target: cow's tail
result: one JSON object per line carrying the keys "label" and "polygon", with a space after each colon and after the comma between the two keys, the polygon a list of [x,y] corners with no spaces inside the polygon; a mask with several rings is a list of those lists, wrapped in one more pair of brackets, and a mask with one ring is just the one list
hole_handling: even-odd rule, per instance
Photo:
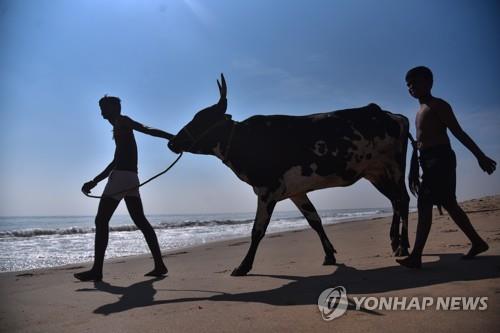
{"label": "cow's tail", "polygon": [[410,133],[408,131],[408,137],[411,142],[413,149],[410,165],[409,175],[408,176],[409,186],[411,193],[415,196],[417,196],[420,188],[420,176],[419,171],[417,143]]}

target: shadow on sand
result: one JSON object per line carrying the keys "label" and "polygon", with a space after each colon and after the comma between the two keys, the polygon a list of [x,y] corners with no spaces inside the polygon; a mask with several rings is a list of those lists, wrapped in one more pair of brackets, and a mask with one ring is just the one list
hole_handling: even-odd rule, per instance
{"label": "shadow on sand", "polygon": [[[340,263],[332,274],[305,277],[301,276],[251,274],[248,276],[260,276],[281,279],[291,281],[283,286],[274,289],[233,294],[222,292],[203,290],[193,290],[204,293],[215,293],[215,295],[203,297],[193,297],[163,300],[153,300],[156,293],[153,283],[162,279],[157,278],[144,281],[125,287],[114,286],[105,282],[95,282],[95,288],[80,289],[76,291],[99,291],[122,295],[117,302],[103,305],[94,310],[94,313],[106,315],[126,311],[134,308],[165,304],[205,301],[252,302],[280,306],[317,304],[318,297],[324,289],[336,286],[345,286],[348,295],[363,295],[409,289],[456,281],[471,281],[500,277],[500,256],[481,256],[469,261],[460,260],[461,254],[439,254],[439,261],[425,264],[423,270],[412,270],[398,266],[385,267],[373,269],[359,270]],[[379,313],[362,309],[363,312],[379,315]],[[348,307],[354,309],[353,302]],[[174,290],[170,291],[188,291],[186,290]]]}

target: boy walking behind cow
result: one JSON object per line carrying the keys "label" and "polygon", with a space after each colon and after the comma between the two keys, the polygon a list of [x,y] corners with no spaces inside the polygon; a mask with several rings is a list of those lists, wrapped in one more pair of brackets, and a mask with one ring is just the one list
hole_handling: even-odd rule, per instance
{"label": "boy walking behind cow", "polygon": [[419,100],[420,108],[416,116],[417,147],[420,154],[419,162],[423,172],[421,184],[418,178],[418,171],[409,173],[415,175],[410,181],[410,188],[418,192],[418,222],[415,243],[412,253],[407,258],[396,260],[399,264],[411,268],[420,268],[422,254],[432,223],[432,209],[434,204],[445,208],[453,220],[471,241],[471,248],[463,257],[463,259],[470,259],[490,248],[475,230],[467,216],[458,204],[455,196],[456,182],[456,158],[447,134],[447,129],[467,148],[475,155],[482,170],[490,174],[494,172],[497,163],[485,155],[481,150],[460,126],[450,106],[445,100],[432,96],[433,75],[430,69],[426,67],[420,66],[412,69],[406,74],[406,80],[410,95]]}

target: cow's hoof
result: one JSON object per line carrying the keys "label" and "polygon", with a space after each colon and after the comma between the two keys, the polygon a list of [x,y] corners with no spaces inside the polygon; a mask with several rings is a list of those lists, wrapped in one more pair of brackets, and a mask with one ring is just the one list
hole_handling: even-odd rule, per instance
{"label": "cow's hoof", "polygon": [[325,256],[325,258],[323,264],[324,265],[335,265],[336,263],[336,258],[333,256],[329,257],[331,256]]}
{"label": "cow's hoof", "polygon": [[409,256],[409,253],[408,248],[403,247],[399,246],[394,252],[394,256],[399,257],[404,257]]}
{"label": "cow's hoof", "polygon": [[245,276],[249,272],[251,268],[247,268],[240,266],[239,266],[232,271],[231,276]]}

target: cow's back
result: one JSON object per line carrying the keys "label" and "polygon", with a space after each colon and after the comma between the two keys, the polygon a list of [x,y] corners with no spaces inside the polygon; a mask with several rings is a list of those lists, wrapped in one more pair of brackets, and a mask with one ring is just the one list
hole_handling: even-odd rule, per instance
{"label": "cow's back", "polygon": [[378,165],[388,159],[399,157],[403,148],[397,148],[409,124],[405,117],[382,111],[375,103],[362,108],[351,109],[301,116],[272,115],[268,116],[254,116],[240,123],[233,144],[236,156],[233,155],[232,168],[243,179],[255,187],[277,188],[285,186],[285,191],[310,190],[334,186],[346,186],[356,181],[368,171],[383,167]]}

